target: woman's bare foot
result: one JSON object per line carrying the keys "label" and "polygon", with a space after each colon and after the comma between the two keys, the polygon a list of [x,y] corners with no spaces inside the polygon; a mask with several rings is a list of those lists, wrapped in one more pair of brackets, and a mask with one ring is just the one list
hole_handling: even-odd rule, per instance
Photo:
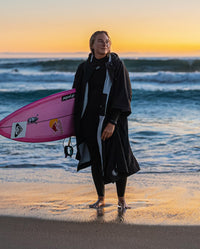
{"label": "woman's bare foot", "polygon": [[88,206],[91,208],[97,208],[95,209],[100,208],[105,206],[104,197],[99,197],[97,201],[97,202],[94,203]]}
{"label": "woman's bare foot", "polygon": [[118,197],[118,208],[120,209],[124,209],[122,210],[126,209],[130,209],[132,208],[127,205],[124,197]]}

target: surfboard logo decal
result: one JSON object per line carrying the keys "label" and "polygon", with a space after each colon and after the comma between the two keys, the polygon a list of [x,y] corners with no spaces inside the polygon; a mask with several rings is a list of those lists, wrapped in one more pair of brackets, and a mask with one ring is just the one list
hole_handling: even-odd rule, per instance
{"label": "surfboard logo decal", "polygon": [[11,135],[11,139],[13,139],[25,137],[26,133],[27,122],[16,122],[18,123],[13,123],[12,126]]}
{"label": "surfboard logo decal", "polygon": [[61,121],[58,119],[52,119],[51,121],[50,119],[49,125],[52,130],[56,133],[61,132],[59,133],[63,134],[63,129]]}
{"label": "surfboard logo decal", "polygon": [[37,116],[28,118],[27,122],[29,123],[27,124],[33,124],[33,123],[37,124],[38,116],[37,114]]}
{"label": "surfboard logo decal", "polygon": [[71,99],[75,97],[75,93],[73,93],[63,96],[62,97],[62,101],[65,101]]}

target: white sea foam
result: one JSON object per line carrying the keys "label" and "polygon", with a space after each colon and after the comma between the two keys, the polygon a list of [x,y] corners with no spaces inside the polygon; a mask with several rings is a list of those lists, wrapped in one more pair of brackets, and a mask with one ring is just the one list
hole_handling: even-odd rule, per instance
{"label": "white sea foam", "polygon": [[9,73],[0,73],[0,82],[35,82],[33,83],[42,82],[72,82],[74,77],[74,73],[68,73],[70,72],[64,73],[53,72],[49,73],[45,72],[45,73],[40,72],[30,73],[25,73],[11,72]]}
{"label": "white sea foam", "polygon": [[[6,72],[0,73],[0,79],[1,91],[19,91],[49,89],[71,89],[75,74],[71,72],[26,72],[22,73],[10,72]],[[187,73],[157,72],[155,73],[130,73],[130,77],[132,86],[132,89],[139,89],[155,91],[156,90],[168,91],[185,90],[200,90],[200,72]]]}
{"label": "white sea foam", "polygon": [[186,83],[184,82],[193,83],[199,83],[200,85],[200,72],[185,73],[165,72],[159,71],[161,72],[147,73],[129,73],[131,81],[141,82],[166,83],[170,84],[171,83]]}

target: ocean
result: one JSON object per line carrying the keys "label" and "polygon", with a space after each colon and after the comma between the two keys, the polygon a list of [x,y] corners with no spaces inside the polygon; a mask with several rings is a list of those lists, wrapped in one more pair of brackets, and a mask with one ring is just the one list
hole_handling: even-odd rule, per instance
{"label": "ocean", "polygon": [[[129,117],[129,135],[131,147],[135,156],[140,164],[141,170],[138,174],[148,175],[153,176],[161,174],[169,175],[180,174],[187,175],[191,174],[196,175],[200,172],[200,72],[200,59],[196,58],[122,58],[129,72],[133,93],[132,104],[132,113]],[[0,120],[19,108],[34,101],[54,93],[71,89],[76,69],[78,65],[84,59],[74,58],[2,58],[0,61]],[[0,167],[1,171],[0,178],[1,181],[15,181],[17,176],[22,181],[30,181],[30,178],[24,177],[24,172],[28,169],[32,172],[37,172],[38,176],[42,171],[49,175],[57,168],[71,176],[71,181],[77,179],[75,153],[75,138],[71,139],[74,146],[74,154],[72,158],[64,158],[63,145],[69,140],[34,144],[16,142],[0,136]],[[90,168],[78,173],[79,181],[86,182],[90,175]],[[16,175],[11,177],[9,174],[9,169],[15,169]],[[134,182],[134,176],[129,180]],[[34,181],[38,181],[35,176]],[[20,173],[23,177],[19,177]]]}

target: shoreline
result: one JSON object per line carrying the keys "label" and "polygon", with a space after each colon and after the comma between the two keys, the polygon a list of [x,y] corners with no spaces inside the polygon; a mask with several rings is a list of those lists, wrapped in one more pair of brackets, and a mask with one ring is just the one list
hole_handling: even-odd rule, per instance
{"label": "shoreline", "polygon": [[53,249],[57,248],[61,249],[68,248],[74,249],[80,248],[84,249],[97,248],[124,248],[124,247],[141,249],[150,248],[158,249],[162,248],[169,249],[173,248],[180,249],[198,249],[200,241],[199,232],[200,234],[200,226],[157,226],[124,224],[89,222],[75,222],[38,219],[36,218],[12,217],[0,216],[0,249],[10,249],[14,248],[27,249],[44,248]]}
{"label": "shoreline", "polygon": [[106,185],[106,206],[98,212],[98,210],[89,208],[89,204],[95,202],[97,197],[93,184],[86,184],[46,183],[38,182],[34,183],[14,182],[0,182],[0,216],[24,217],[37,218],[70,222],[87,222],[120,223],[138,225],[180,225],[185,226],[200,225],[200,210],[199,206],[200,200],[199,189],[191,188],[182,184],[175,186],[168,186],[156,183],[155,185],[148,184],[142,185],[136,180],[134,186],[127,186],[126,197],[127,204],[131,207],[122,215],[118,213],[116,188],[115,184]]}

